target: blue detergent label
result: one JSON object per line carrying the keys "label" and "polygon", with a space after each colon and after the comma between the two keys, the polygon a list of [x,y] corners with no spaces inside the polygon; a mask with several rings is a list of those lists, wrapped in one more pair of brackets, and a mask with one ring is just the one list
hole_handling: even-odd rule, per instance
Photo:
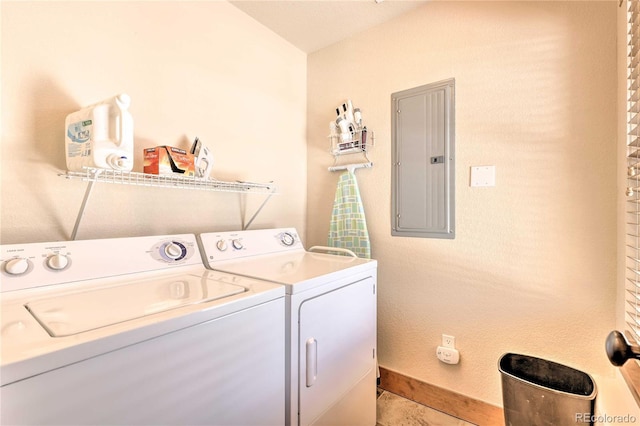
{"label": "blue detergent label", "polygon": [[68,143],[68,151],[67,153],[68,157],[89,156],[91,155],[91,144],[89,142],[91,137],[92,127],[92,120],[86,120],[78,122],[69,125],[67,131],[67,136],[72,143]]}

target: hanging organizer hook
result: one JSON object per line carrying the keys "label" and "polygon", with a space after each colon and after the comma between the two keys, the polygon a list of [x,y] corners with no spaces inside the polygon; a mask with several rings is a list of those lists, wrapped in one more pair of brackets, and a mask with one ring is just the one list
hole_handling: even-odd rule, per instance
{"label": "hanging organizer hook", "polygon": [[357,169],[364,168],[369,168],[373,167],[373,163],[371,162],[366,162],[368,163],[346,164],[348,165],[337,166],[333,166],[328,168],[328,171],[334,172],[335,171],[342,171],[346,170],[352,173]]}

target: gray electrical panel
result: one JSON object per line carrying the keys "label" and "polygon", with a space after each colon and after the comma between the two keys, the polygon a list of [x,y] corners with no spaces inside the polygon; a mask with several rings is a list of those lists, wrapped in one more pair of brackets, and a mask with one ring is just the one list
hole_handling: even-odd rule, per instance
{"label": "gray electrical panel", "polygon": [[454,145],[455,137],[454,97],[455,79],[449,79],[392,94],[392,203],[391,234],[396,236],[438,238],[455,239],[455,167]]}

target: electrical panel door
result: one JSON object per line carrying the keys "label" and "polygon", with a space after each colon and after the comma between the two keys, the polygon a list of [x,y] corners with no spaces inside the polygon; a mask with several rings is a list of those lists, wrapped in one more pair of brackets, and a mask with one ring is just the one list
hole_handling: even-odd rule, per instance
{"label": "electrical panel door", "polygon": [[439,82],[392,94],[393,160],[392,195],[392,235],[398,236],[444,238],[452,239],[455,237],[454,218],[454,79]]}

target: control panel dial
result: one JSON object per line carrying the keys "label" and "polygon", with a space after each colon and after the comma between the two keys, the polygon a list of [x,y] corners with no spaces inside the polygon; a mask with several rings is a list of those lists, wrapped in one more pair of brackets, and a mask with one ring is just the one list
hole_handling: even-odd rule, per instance
{"label": "control panel dial", "polygon": [[233,239],[232,241],[232,245],[236,250],[240,250],[244,248],[242,241],[239,239]]}
{"label": "control panel dial", "polygon": [[216,242],[216,246],[219,251],[226,251],[228,247],[227,243],[225,240],[221,239]]}
{"label": "control panel dial", "polygon": [[70,263],[70,261],[68,257],[62,254],[57,253],[50,256],[46,258],[46,266],[51,269],[57,271],[62,270],[68,267]]}
{"label": "control panel dial", "polygon": [[185,261],[193,255],[195,251],[193,245],[180,240],[166,240],[154,245],[151,251],[151,256],[155,259],[162,262],[171,264]]}
{"label": "control panel dial", "polygon": [[4,266],[4,269],[8,274],[18,276],[27,273],[31,267],[31,263],[28,259],[24,258],[14,258],[7,261]]}
{"label": "control panel dial", "polygon": [[178,260],[182,258],[186,252],[185,248],[182,244],[172,241],[165,244],[164,249],[164,254],[169,258],[174,260]]}
{"label": "control panel dial", "polygon": [[280,239],[283,245],[284,244],[286,246],[292,246],[295,242],[295,238],[292,234],[288,232],[284,232],[281,236]]}

